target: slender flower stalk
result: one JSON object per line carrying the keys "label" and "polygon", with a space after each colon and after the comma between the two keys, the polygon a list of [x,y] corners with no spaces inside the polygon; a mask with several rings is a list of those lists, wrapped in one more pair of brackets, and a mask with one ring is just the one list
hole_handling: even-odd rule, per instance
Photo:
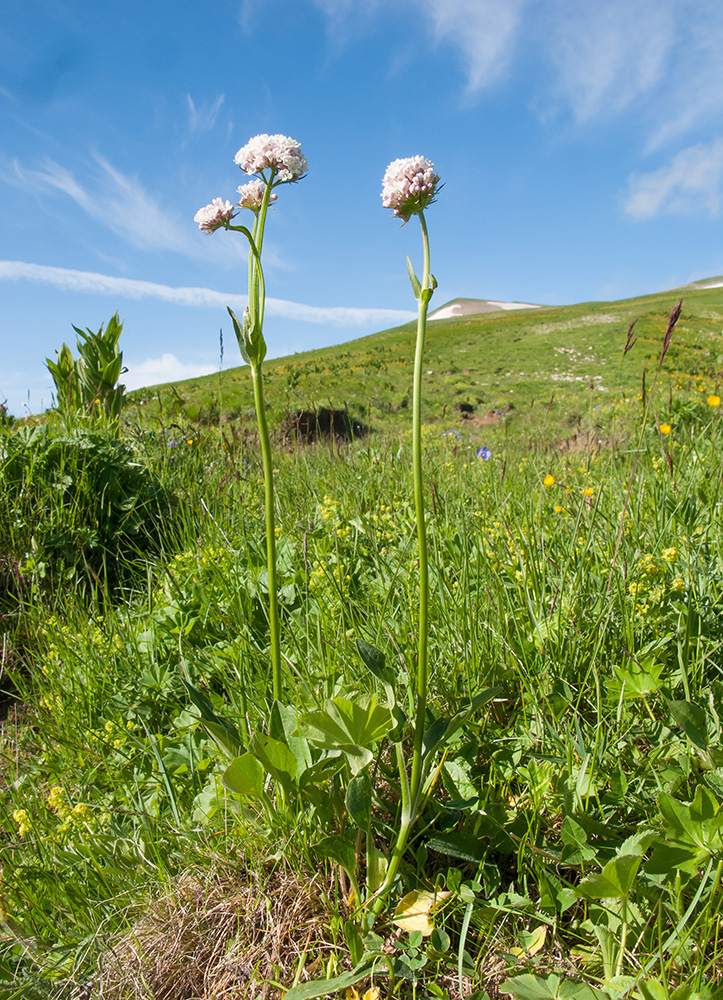
{"label": "slender flower stalk", "polygon": [[[294,182],[306,175],[307,162],[298,143],[287,136],[265,134],[254,137],[236,153],[235,164],[255,178],[238,188],[239,199],[236,207],[218,197],[198,212],[195,219],[202,231],[209,234],[221,228],[242,233],[249,243],[248,274],[248,303],[241,322],[229,308],[242,357],[250,366],[263,466],[271,665],[273,699],[280,699],[282,678],[276,551],[275,496],[270,438],[265,409],[262,363],[267,353],[263,330],[265,304],[265,285],[261,259],[265,227],[269,204],[278,198],[273,189],[282,184]],[[250,210],[253,214],[253,228],[232,224],[237,209]]]}
{"label": "slender flower stalk", "polygon": [[371,915],[378,916],[396,876],[411,831],[420,810],[426,776],[424,762],[423,743],[427,705],[429,604],[429,571],[424,496],[424,482],[422,458],[422,377],[428,305],[437,283],[430,269],[430,246],[424,211],[433,202],[439,187],[439,176],[435,174],[433,164],[421,156],[392,161],[385,174],[382,195],[384,207],[392,208],[395,215],[405,223],[414,215],[418,215],[422,232],[423,250],[423,269],[421,283],[407,259],[409,276],[418,305],[418,317],[413,380],[412,437],[413,488],[417,530],[419,573],[419,619],[417,660],[414,681],[415,711],[411,773],[408,778],[402,743],[396,745],[402,804],[400,824],[384,882],[371,902]]}

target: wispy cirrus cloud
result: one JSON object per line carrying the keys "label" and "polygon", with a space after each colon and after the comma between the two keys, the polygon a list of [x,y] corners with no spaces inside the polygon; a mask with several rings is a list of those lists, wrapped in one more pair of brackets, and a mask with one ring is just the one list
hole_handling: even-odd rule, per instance
{"label": "wispy cirrus cloud", "polygon": [[[607,0],[603,3],[581,3],[575,0],[444,0],[338,0],[312,0],[325,13],[335,42],[352,43],[358,29],[394,12],[421,26],[438,45],[450,45],[459,51],[469,94],[478,94],[525,61],[531,90],[530,101],[547,118],[553,110],[565,109],[579,125],[613,117],[635,107],[650,144],[659,144],[722,116],[719,94],[723,85],[723,9],[718,0]],[[256,10],[264,0],[254,0]]]}
{"label": "wispy cirrus cloud", "polygon": [[624,203],[625,212],[636,219],[648,219],[663,214],[681,214],[686,215],[703,213],[715,217],[720,215],[723,202],[723,137],[711,143],[695,145],[681,151],[665,166],[647,173],[634,173],[629,178],[628,193]]}
{"label": "wispy cirrus cloud", "polygon": [[637,99],[652,92],[664,79],[665,71],[676,42],[676,0],[608,0],[601,4],[580,4],[578,0],[558,0],[547,8],[543,19],[545,43],[542,54],[553,70],[552,91],[568,105],[576,121],[583,123],[600,116],[609,117],[620,112]]}
{"label": "wispy cirrus cloud", "polygon": [[418,0],[418,4],[429,22],[436,43],[448,43],[458,48],[462,54],[466,70],[468,91],[474,93],[489,85],[503,75],[512,61],[525,7],[529,0],[505,0],[504,4],[496,0]]}
{"label": "wispy cirrus cloud", "polygon": [[[0,262],[0,280],[26,280],[54,286],[64,290],[91,294],[110,295],[134,300],[154,299],[185,307],[222,308],[229,306],[240,311],[247,305],[247,297],[200,287],[174,287],[147,281],[109,276],[98,273],[6,260]],[[266,298],[266,311],[268,315],[305,322],[338,326],[365,326],[376,323],[404,323],[415,317],[416,313],[405,310],[324,306],[313,306],[282,299]]]}
{"label": "wispy cirrus cloud", "polygon": [[189,131],[193,134],[201,134],[211,130],[214,126],[219,112],[225,100],[225,95],[221,94],[212,102],[206,104],[202,103],[197,106],[190,94],[186,94],[186,98],[189,118],[188,119]]}
{"label": "wispy cirrus cloud", "polygon": [[52,159],[46,159],[40,169],[28,169],[16,161],[0,166],[0,179],[23,191],[44,195],[50,192],[58,192],[67,196],[90,217],[106,226],[139,249],[172,251],[194,257],[199,256],[200,248],[198,242],[193,240],[193,229],[148,193],[139,181],[122,173],[103,157],[97,154],[93,158],[95,166],[85,181],[79,180],[74,173]]}

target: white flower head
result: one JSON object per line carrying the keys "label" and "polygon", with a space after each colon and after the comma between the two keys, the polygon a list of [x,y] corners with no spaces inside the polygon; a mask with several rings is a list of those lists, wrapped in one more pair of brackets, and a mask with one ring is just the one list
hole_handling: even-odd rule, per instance
{"label": "white flower head", "polygon": [[278,134],[274,135],[262,134],[253,138],[237,152],[234,162],[248,174],[262,174],[267,170],[273,171],[275,182],[293,182],[303,178],[308,168],[308,163],[301,150],[299,143],[289,137]]}
{"label": "white flower head", "polygon": [[434,200],[440,178],[434,171],[434,164],[421,155],[396,160],[389,164],[383,179],[382,199],[384,207],[393,209],[395,215],[407,222],[412,215],[420,213],[430,205]]}
{"label": "white flower head", "polygon": [[[261,180],[253,180],[248,183],[237,188],[239,196],[238,205],[241,208],[257,212],[261,209],[266,186]],[[269,197],[269,202],[276,200],[278,196],[272,192]]]}
{"label": "white flower head", "polygon": [[225,201],[220,198],[215,198],[212,202],[199,210],[194,217],[194,221],[198,223],[201,231],[211,234],[218,229],[225,227],[226,223],[232,219],[234,214],[234,207],[229,201]]}

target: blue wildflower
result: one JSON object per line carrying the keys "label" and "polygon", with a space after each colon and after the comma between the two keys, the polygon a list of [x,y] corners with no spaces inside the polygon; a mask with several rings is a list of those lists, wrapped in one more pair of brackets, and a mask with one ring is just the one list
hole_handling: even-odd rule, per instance
{"label": "blue wildflower", "polygon": [[486,461],[490,460],[492,456],[491,450],[484,446],[476,450],[476,456]]}

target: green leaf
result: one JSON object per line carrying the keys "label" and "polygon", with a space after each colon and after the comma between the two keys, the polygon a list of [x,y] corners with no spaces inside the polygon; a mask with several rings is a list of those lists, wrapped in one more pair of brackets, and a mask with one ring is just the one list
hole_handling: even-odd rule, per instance
{"label": "green leaf", "polygon": [[263,790],[263,767],[256,757],[247,752],[233,760],[220,779],[222,784],[231,791],[237,794],[255,798],[259,798]]}
{"label": "green leaf", "polygon": [[500,993],[509,993],[521,1000],[604,1000],[607,996],[603,991],[595,989],[584,984],[570,980],[561,980],[558,975],[552,973],[547,975],[526,974],[515,977],[500,987]]}
{"label": "green leaf", "polygon": [[410,281],[416,301],[419,301],[421,293],[421,284],[415,273],[409,257],[407,255],[407,268]]}
{"label": "green leaf", "polygon": [[684,700],[670,700],[668,704],[674,720],[681,727],[692,743],[700,749],[705,750],[708,744],[707,737],[707,718],[705,710],[700,706]]}
{"label": "green leaf", "polygon": [[690,805],[680,802],[665,792],[661,792],[658,797],[658,806],[666,825],[666,838],[672,840],[700,847],[709,852],[721,850],[723,843],[721,832],[723,825],[723,816],[720,803],[706,787],[699,785],[694,798]]}
{"label": "green leaf", "polygon": [[367,847],[367,879],[368,889],[370,893],[376,892],[384,882],[388,867],[388,859],[374,843],[372,838],[370,837]]}
{"label": "green leaf", "polygon": [[634,883],[636,875],[642,859],[639,855],[625,854],[614,858],[606,864],[601,872],[587,877],[577,886],[576,891],[578,895],[590,899],[623,898],[627,897]]}
{"label": "green leaf", "polygon": [[423,744],[423,756],[428,756],[447,743],[452,737],[464,724],[471,715],[486,703],[493,699],[502,690],[499,686],[485,689],[474,696],[469,703],[459,710],[449,719],[444,718],[436,720],[424,735]]}
{"label": "green leaf", "polygon": [[369,830],[371,821],[372,785],[368,772],[366,770],[351,779],[347,788],[345,799],[346,807],[350,817],[355,824],[365,831]]}
{"label": "green leaf", "polygon": [[186,679],[181,678],[192,702],[200,714],[202,722],[207,731],[224,753],[231,758],[236,757],[244,749],[240,735],[232,723],[219,717],[215,712],[208,698],[199,690],[190,684]]}
{"label": "green leaf", "polygon": [[288,784],[289,779],[295,779],[298,765],[296,757],[285,744],[264,734],[254,734],[249,742],[249,752],[257,758],[269,774],[283,784]]}
{"label": "green leaf", "polygon": [[372,750],[392,727],[393,719],[390,709],[377,705],[375,695],[364,695],[353,701],[342,697],[338,697],[325,703],[324,710],[305,714],[300,718],[299,731],[311,744],[327,750],[340,750],[345,756],[353,774],[358,773],[373,760]]}
{"label": "green leaf", "polygon": [[244,361],[250,365],[251,359],[246,347],[246,331],[230,307],[226,308],[232,320],[233,325],[240,352]]}
{"label": "green leaf", "polygon": [[275,701],[272,707],[269,725],[269,735],[276,740],[285,744],[296,758],[298,767],[296,773],[298,778],[305,770],[314,764],[308,742],[298,735],[298,722],[296,712],[291,707],[282,705],[279,701]]}
{"label": "green leaf", "polygon": [[324,980],[316,980],[295,986],[285,994],[283,1000],[311,1000],[349,988],[368,976],[373,967],[375,959],[366,955],[355,969],[333,978]]}
{"label": "green leaf", "polygon": [[348,919],[344,924],[344,935],[352,963],[356,966],[362,959],[364,955],[364,945],[359,931],[355,923]]}
{"label": "green leaf", "polygon": [[357,648],[361,659],[374,676],[382,683],[391,709],[396,705],[395,691],[396,678],[393,670],[386,666],[385,657],[381,651],[372,645],[361,639],[357,639]]}
{"label": "green leaf", "polygon": [[449,834],[436,836],[425,842],[428,849],[453,857],[472,862],[479,863],[483,861],[488,847],[486,840],[460,832],[454,832]]}
{"label": "green leaf", "polygon": [[344,837],[340,835],[331,835],[313,847],[317,852],[336,861],[354,880],[356,869],[356,855],[353,845]]}

